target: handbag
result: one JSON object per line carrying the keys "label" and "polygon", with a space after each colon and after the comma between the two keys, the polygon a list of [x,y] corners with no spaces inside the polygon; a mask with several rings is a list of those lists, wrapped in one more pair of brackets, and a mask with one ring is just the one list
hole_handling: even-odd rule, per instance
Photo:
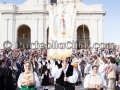
{"label": "handbag", "polygon": [[112,69],[112,71],[108,73],[108,79],[115,79],[116,77],[115,71]]}

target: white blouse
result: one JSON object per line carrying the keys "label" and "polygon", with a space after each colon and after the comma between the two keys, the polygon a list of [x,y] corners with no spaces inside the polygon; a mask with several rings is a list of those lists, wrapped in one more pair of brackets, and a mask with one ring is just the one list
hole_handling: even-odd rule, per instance
{"label": "white blouse", "polygon": [[102,85],[102,78],[98,76],[91,76],[88,83],[90,84],[88,85]]}
{"label": "white blouse", "polygon": [[[88,88],[89,84],[91,84],[104,85],[105,87],[106,84],[103,79],[102,79],[100,75],[97,74],[97,76],[93,76],[89,74],[85,77],[84,84],[84,88]],[[93,81],[93,79],[94,79],[94,80]]]}
{"label": "white blouse", "polygon": [[[31,75],[32,74],[28,74],[22,73],[20,75],[17,83],[19,88],[21,88],[23,80],[25,81],[25,78],[22,77],[27,77]],[[40,87],[40,82],[38,76],[36,72],[34,72],[34,79],[36,83],[36,87],[35,85],[36,88]],[[31,79],[30,78],[30,80],[31,80]]]}

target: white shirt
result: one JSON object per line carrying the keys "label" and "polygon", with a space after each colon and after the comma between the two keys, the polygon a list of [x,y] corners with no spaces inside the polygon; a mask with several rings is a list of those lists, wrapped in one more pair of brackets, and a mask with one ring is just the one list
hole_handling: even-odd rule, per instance
{"label": "white shirt", "polygon": [[106,68],[110,65],[108,64],[109,63],[105,64],[105,68]]}
{"label": "white shirt", "polygon": [[89,72],[91,68],[91,64],[86,63],[88,64],[85,66],[85,70],[84,71],[85,73],[89,73]]}
{"label": "white shirt", "polygon": [[99,67],[99,71],[100,75],[101,73],[105,73],[105,70],[106,68],[104,64],[101,64]]}
{"label": "white shirt", "polygon": [[[41,64],[39,60],[39,68],[43,67],[41,66],[43,65],[45,65],[46,63],[47,62],[43,62],[42,60],[42,65]],[[49,69],[52,67],[50,65],[52,64],[47,63],[47,66],[46,64],[48,70]]]}
{"label": "white shirt", "polygon": [[[55,62],[52,67],[52,76],[57,79],[61,76],[62,72],[62,71],[61,67],[60,70],[56,64],[55,66]],[[75,68],[73,68],[73,75],[68,77],[67,76],[67,81],[70,83],[76,83],[78,78],[78,74]],[[67,64],[66,69],[65,68],[64,72],[65,74],[68,68],[69,64]]]}

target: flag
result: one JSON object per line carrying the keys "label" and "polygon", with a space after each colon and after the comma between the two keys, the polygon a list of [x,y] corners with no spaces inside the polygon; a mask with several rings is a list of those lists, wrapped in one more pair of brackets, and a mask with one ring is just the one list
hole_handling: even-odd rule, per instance
{"label": "flag", "polygon": [[55,6],[56,5],[50,5],[49,16],[49,38],[48,43],[49,41],[48,48],[48,56],[47,54],[48,59],[51,59],[56,58],[60,60],[64,60],[67,58],[65,57],[70,57],[72,54],[72,49],[74,46],[73,40],[74,36],[74,27],[76,12],[76,5],[73,3],[65,3],[63,4],[59,4]]}

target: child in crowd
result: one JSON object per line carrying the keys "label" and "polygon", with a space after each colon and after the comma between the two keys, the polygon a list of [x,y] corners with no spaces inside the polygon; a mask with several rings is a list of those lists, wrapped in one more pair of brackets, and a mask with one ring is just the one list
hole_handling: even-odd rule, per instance
{"label": "child in crowd", "polygon": [[51,78],[50,73],[49,75],[47,68],[44,73],[43,75],[42,73],[42,78],[41,76],[42,81],[41,85],[43,86],[43,90],[48,90],[49,88],[49,78]]}

